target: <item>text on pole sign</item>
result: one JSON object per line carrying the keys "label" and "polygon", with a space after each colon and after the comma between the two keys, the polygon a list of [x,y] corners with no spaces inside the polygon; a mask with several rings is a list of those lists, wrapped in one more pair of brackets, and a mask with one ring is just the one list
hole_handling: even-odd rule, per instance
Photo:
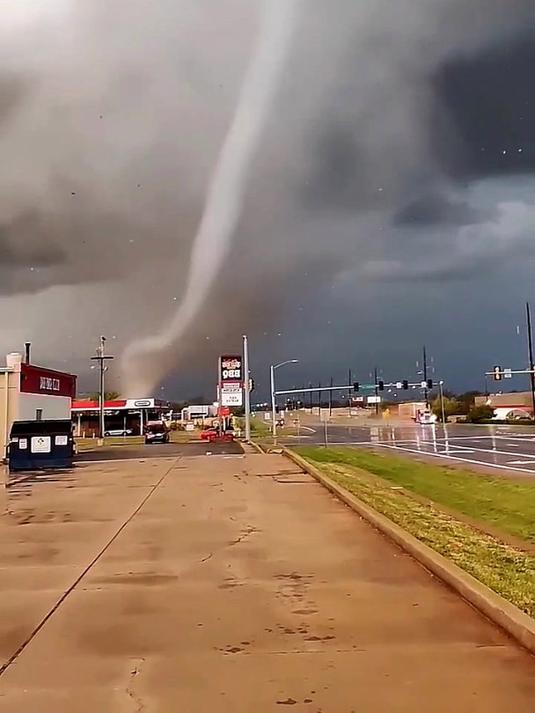
{"label": "text on pole sign", "polygon": [[239,355],[225,355],[220,358],[220,383],[231,382],[241,382],[243,373],[242,368],[242,357]]}

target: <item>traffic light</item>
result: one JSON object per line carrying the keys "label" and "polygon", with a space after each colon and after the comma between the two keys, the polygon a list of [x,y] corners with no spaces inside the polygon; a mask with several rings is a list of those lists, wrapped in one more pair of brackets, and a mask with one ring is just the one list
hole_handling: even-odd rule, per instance
{"label": "traffic light", "polygon": [[494,369],[494,380],[497,381],[501,381],[503,377],[503,370],[501,366],[495,366]]}
{"label": "traffic light", "polygon": [[381,381],[378,381],[378,390],[380,391],[384,391],[385,385],[383,380],[379,380]]}
{"label": "traffic light", "polygon": [[433,388],[433,381],[432,379],[428,379],[427,382],[427,388],[428,390],[432,390]]}
{"label": "traffic light", "polygon": [[409,388],[409,384],[408,380],[403,380],[402,382],[402,386],[403,390],[408,390]]}
{"label": "traffic light", "polygon": [[360,389],[360,383],[358,382],[354,382],[353,387],[355,393],[358,393]]}

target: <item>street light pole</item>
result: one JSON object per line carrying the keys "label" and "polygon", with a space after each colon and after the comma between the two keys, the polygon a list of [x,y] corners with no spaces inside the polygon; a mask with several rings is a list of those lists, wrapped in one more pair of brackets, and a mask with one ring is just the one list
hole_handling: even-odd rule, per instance
{"label": "street light pole", "polygon": [[272,431],[273,439],[275,440],[277,435],[276,424],[276,400],[275,377],[275,370],[289,364],[297,364],[299,360],[295,359],[291,359],[293,360],[288,360],[275,365],[270,365],[270,373],[271,395],[272,417]]}
{"label": "street light pole", "polygon": [[243,348],[244,370],[244,384],[245,418],[245,439],[248,444],[251,439],[251,424],[250,401],[250,382],[249,363],[248,340],[247,335],[243,335]]}
{"label": "street light pole", "polygon": [[445,383],[441,380],[439,381],[440,397],[441,401],[442,423],[443,423],[445,428],[446,421],[445,414],[445,408],[443,390],[443,383]]}
{"label": "street light pole", "polygon": [[272,418],[272,435],[275,440],[276,437],[276,407],[275,384],[275,366],[271,364],[270,370],[271,392]]}

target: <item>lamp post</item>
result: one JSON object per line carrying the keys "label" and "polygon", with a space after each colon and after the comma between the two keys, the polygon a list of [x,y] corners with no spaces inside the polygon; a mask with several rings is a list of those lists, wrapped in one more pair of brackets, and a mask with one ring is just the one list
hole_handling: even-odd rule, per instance
{"label": "lamp post", "polygon": [[244,381],[244,395],[245,417],[245,439],[248,444],[251,439],[251,423],[250,400],[250,393],[251,385],[249,367],[249,360],[248,339],[247,335],[243,335],[243,359]]}
{"label": "lamp post", "polygon": [[439,382],[440,398],[441,402],[442,422],[445,428],[446,421],[445,414],[445,406],[444,402],[443,385],[444,383],[441,379]]}
{"label": "lamp post", "polygon": [[275,441],[277,433],[276,428],[276,401],[275,378],[275,371],[280,368],[286,365],[291,364],[297,364],[299,360],[295,359],[291,359],[293,360],[288,360],[275,365],[270,366],[271,399],[272,413],[272,434]]}

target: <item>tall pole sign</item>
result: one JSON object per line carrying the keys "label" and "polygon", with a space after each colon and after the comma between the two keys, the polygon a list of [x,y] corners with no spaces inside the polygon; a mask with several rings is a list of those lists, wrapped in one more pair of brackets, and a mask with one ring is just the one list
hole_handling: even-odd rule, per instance
{"label": "tall pole sign", "polygon": [[223,407],[243,407],[243,386],[244,382],[243,359],[242,355],[222,355],[219,360],[219,379],[220,405]]}

